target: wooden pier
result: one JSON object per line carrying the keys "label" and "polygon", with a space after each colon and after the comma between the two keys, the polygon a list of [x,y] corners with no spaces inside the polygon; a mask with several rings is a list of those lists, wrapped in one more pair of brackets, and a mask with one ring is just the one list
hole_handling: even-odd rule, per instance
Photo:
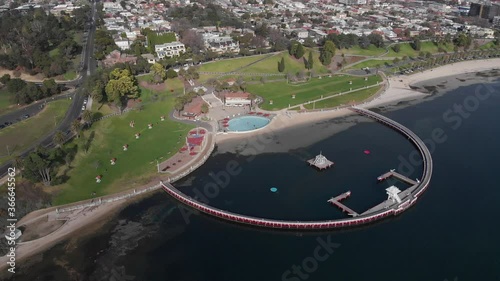
{"label": "wooden pier", "polygon": [[336,197],[333,197],[326,202],[328,202],[338,207],[343,211],[348,213],[348,215],[355,217],[359,215],[359,214],[354,211],[340,202],[342,200],[347,198],[351,195],[351,191],[348,191]]}
{"label": "wooden pier", "polygon": [[402,181],[411,185],[412,186],[417,185],[418,183],[418,182],[407,177],[399,173],[398,173],[393,169],[388,172],[383,174],[377,178],[378,181],[382,181],[387,179],[391,177],[394,177],[401,181]]}

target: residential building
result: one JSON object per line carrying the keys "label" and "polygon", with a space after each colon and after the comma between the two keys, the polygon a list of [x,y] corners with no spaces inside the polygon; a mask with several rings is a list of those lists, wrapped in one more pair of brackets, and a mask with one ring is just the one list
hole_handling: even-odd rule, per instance
{"label": "residential building", "polygon": [[155,45],[155,51],[159,59],[162,59],[166,57],[170,58],[175,56],[179,56],[180,55],[186,51],[185,46],[183,43],[176,41],[159,45]]}
{"label": "residential building", "polygon": [[117,63],[127,63],[136,64],[137,58],[138,57],[128,55],[126,54],[122,54],[119,50],[115,50],[106,56],[106,57],[102,62],[106,68],[112,66]]}
{"label": "residential building", "polygon": [[240,50],[238,41],[234,41],[230,36],[220,36],[214,33],[204,33],[202,35],[205,45],[205,47],[213,52],[218,53],[218,54],[231,52],[234,53],[239,53]]}

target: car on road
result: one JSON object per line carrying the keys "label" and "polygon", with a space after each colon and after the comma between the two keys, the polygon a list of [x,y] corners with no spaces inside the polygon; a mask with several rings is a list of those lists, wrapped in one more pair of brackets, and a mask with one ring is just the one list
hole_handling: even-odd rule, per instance
{"label": "car on road", "polygon": [[84,104],[82,107],[82,111],[86,109],[86,106]]}
{"label": "car on road", "polygon": [[12,122],[4,122],[4,124],[2,124],[6,127],[12,125]]}
{"label": "car on road", "polygon": [[23,119],[27,119],[31,116],[29,114],[25,114],[23,117]]}

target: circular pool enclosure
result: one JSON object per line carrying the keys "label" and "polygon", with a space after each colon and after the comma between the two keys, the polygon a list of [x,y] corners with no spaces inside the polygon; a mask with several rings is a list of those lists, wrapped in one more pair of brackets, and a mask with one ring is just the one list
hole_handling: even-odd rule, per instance
{"label": "circular pool enclosure", "polygon": [[270,119],[266,118],[267,117],[253,116],[243,116],[241,117],[237,117],[232,119],[228,121],[228,128],[227,126],[228,131],[235,132],[243,132],[255,130],[264,127],[268,124],[270,123]]}

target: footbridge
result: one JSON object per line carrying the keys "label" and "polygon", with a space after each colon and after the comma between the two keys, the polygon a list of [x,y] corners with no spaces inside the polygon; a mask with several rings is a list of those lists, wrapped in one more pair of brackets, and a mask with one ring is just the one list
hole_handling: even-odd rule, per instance
{"label": "footbridge", "polygon": [[348,227],[371,223],[401,213],[415,203],[420,195],[426,190],[430,182],[433,168],[431,154],[421,139],[410,130],[397,122],[386,117],[368,110],[357,107],[352,107],[351,110],[357,113],[371,118],[379,122],[392,128],[402,134],[410,140],[422,154],[423,164],[423,173],[420,182],[403,191],[399,195],[401,202],[394,202],[387,200],[357,216],[349,218],[331,220],[311,221],[296,221],[269,219],[234,213],[229,211],[216,208],[200,202],[176,189],[170,182],[161,182],[162,188],[171,196],[182,203],[208,215],[232,222],[260,227],[279,229],[328,229]]}

